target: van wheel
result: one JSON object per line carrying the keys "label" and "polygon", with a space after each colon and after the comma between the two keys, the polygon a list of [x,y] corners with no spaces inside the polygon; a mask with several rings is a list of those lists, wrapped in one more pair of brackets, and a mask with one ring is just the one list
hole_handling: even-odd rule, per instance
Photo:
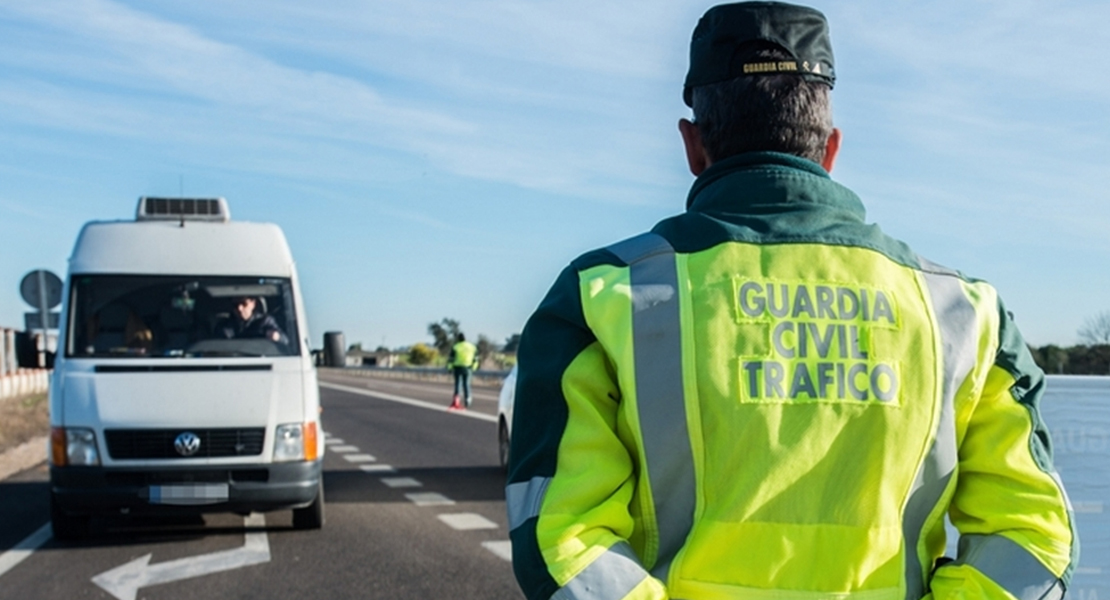
{"label": "van wheel", "polygon": [[507,469],[508,465],[510,446],[510,441],[508,429],[506,423],[501,419],[499,426],[499,458],[501,467]]}
{"label": "van wheel", "polygon": [[90,518],[86,516],[75,516],[64,513],[60,508],[54,495],[55,494],[51,494],[51,523],[54,540],[62,541],[69,541],[78,540],[88,536],[89,532],[89,524]]}
{"label": "van wheel", "polygon": [[323,482],[321,478],[315,499],[309,506],[302,508],[293,510],[293,527],[300,530],[315,529],[321,529],[325,522],[324,501],[324,491]]}

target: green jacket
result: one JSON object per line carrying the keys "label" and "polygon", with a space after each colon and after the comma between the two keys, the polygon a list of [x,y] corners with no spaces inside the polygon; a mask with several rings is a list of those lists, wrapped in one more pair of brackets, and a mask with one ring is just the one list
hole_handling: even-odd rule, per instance
{"label": "green jacket", "polygon": [[[866,222],[862,202],[811,161],[774,153],[749,153],[716,163],[696,180],[685,213],[659,223],[651,232],[581,256],[562,273],[522,332],[507,499],[516,576],[531,599],[700,599],[871,600],[1060,598],[1075,563],[1078,545],[1066,495],[1052,466],[1050,440],[1036,407],[1045,381],[992,286],[929,262]],[[945,514],[961,532],[960,555],[945,563]]]}
{"label": "green jacket", "polygon": [[472,343],[468,341],[463,341],[453,344],[448,360],[448,367],[454,368],[459,367],[472,369],[476,369],[478,360],[477,351],[477,347]]}

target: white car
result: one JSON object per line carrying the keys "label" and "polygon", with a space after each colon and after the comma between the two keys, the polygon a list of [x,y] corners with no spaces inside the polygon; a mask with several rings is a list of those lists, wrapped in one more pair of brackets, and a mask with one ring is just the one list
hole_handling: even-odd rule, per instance
{"label": "white car", "polygon": [[504,381],[500,392],[498,404],[498,438],[500,463],[503,468],[507,468],[509,456],[513,410],[517,373],[517,367],[515,364]]}

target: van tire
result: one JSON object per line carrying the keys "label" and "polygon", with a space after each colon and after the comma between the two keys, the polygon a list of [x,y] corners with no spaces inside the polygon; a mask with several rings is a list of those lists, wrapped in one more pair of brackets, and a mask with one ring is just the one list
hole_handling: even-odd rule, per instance
{"label": "van tire", "polygon": [[298,530],[321,529],[325,522],[324,501],[324,491],[323,482],[321,478],[316,496],[312,503],[306,507],[293,510],[293,527]]}
{"label": "van tire", "polygon": [[61,510],[53,493],[52,492],[50,505],[51,509],[51,524],[54,539],[60,541],[73,541],[88,537],[90,517],[68,515]]}
{"label": "van tire", "polygon": [[500,465],[504,470],[508,468],[510,445],[510,439],[507,425],[502,418],[499,423],[499,436],[498,440],[499,444],[499,457]]}

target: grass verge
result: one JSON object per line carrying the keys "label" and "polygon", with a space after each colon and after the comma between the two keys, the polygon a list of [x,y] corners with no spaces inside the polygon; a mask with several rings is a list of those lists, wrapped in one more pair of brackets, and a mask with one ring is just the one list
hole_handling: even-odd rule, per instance
{"label": "grass verge", "polygon": [[49,430],[49,422],[47,394],[42,393],[21,397],[11,398],[0,400],[0,453],[17,446],[35,437],[48,434]]}

